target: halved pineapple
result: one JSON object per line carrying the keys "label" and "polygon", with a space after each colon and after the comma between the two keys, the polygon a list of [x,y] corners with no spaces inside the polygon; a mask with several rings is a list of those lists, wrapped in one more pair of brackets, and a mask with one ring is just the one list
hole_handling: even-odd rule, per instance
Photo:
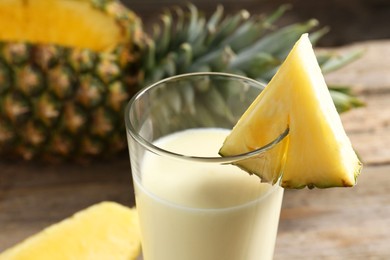
{"label": "halved pineapple", "polygon": [[77,213],[72,217],[49,227],[19,244],[7,250],[0,254],[0,260],[43,260],[80,259],[87,260],[108,259],[129,260],[136,259],[140,252],[140,235],[139,231],[137,213],[135,208],[131,209],[113,202],[102,202]]}
{"label": "halved pineapple", "polygon": [[95,156],[114,154],[126,148],[123,138],[124,127],[122,122],[124,106],[130,96],[138,90],[137,80],[142,77],[141,72],[140,61],[144,37],[140,18],[119,1],[109,0],[0,0],[0,157],[32,159],[39,158],[54,161],[73,158],[81,161]]}
{"label": "halved pineapple", "polygon": [[[353,186],[361,169],[362,165],[353,149],[350,141],[345,132],[316,59],[314,52],[307,34],[303,34],[295,45],[282,65],[268,85],[257,98],[244,114],[225,141],[220,151],[223,156],[245,153],[268,144],[289,128],[289,135],[285,138],[286,146],[277,146],[272,154],[284,154],[284,158],[274,157],[279,160],[273,160],[268,157],[245,161],[238,164],[242,168],[261,177],[275,181],[281,176],[281,186],[288,188],[317,187]],[[269,171],[272,175],[267,175]]]}

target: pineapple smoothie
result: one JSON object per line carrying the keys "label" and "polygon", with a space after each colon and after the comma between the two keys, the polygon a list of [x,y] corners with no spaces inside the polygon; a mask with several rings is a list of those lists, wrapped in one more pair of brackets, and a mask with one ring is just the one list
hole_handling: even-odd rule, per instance
{"label": "pineapple smoothie", "polygon": [[[218,259],[231,260],[245,260],[272,259],[283,193],[283,189],[277,185],[273,186],[266,183],[261,183],[257,176],[251,176],[234,165],[227,165],[193,162],[158,156],[151,152],[147,152],[141,164],[142,180],[134,177],[137,207],[140,219],[143,247],[144,260],[214,260]],[[166,150],[185,155],[208,157],[218,157],[218,151],[229,132],[223,129],[206,128],[187,130],[169,135],[158,140],[153,144]]]}

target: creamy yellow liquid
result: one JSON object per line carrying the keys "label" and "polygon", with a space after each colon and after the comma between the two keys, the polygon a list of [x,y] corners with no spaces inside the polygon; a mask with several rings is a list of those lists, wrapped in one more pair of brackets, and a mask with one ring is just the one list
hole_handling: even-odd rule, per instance
{"label": "creamy yellow liquid", "polygon": [[[185,161],[158,156],[148,152],[144,157],[141,169],[142,173],[142,180],[134,179],[136,193],[137,207],[140,215],[144,260],[261,260],[272,259],[283,193],[283,189],[277,186],[261,183],[258,177],[249,175],[237,167],[230,165],[214,165]],[[155,144],[160,147],[180,154],[207,157],[218,156],[218,151],[229,131],[220,129],[196,129],[176,133],[158,140]]]}

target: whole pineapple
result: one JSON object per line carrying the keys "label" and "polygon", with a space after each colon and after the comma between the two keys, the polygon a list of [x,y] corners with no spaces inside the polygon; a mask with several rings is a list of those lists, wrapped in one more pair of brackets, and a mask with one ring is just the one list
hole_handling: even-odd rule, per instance
{"label": "whole pineapple", "polygon": [[[175,8],[161,15],[161,23],[155,25],[153,34],[149,36],[144,32],[139,17],[116,0],[0,0],[0,91],[0,158],[42,159],[51,161],[72,160],[85,160],[113,155],[126,149],[123,118],[124,106],[132,95],[145,85],[171,75],[199,71],[221,71],[243,74],[256,79],[266,81],[271,78],[293,44],[302,33],[312,30],[318,24],[313,20],[303,24],[295,24],[276,30],[272,24],[282,15],[286,8],[282,7],[268,17],[250,16],[248,12],[243,10],[232,16],[224,16],[222,7],[218,7],[213,15],[208,20],[191,4],[187,9]],[[327,53],[317,57],[325,70],[331,70],[356,57],[355,53],[339,58]],[[342,90],[331,90],[340,112],[362,103]],[[313,43],[322,36],[326,30],[322,29],[311,34]]]}

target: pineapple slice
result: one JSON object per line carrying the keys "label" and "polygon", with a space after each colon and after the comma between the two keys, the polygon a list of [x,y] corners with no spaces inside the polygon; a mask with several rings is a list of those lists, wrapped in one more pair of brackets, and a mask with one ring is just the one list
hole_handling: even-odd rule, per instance
{"label": "pineapple slice", "polygon": [[[225,156],[243,153],[259,148],[269,143],[289,128],[289,135],[282,141],[285,145],[279,145],[272,151],[273,155],[239,163],[238,165],[251,173],[257,174],[262,178],[277,181],[282,174],[280,185],[286,188],[318,187],[322,188],[340,186],[352,186],[356,184],[356,179],[361,170],[362,165],[353,149],[350,141],[345,132],[331,97],[307,34],[303,34],[295,45],[281,67],[265,89],[256,99],[241,118],[225,141],[220,151],[221,155]],[[283,154],[283,158],[277,157],[276,154]],[[267,175],[270,171],[272,176]]]}
{"label": "pineapple slice", "polygon": [[137,258],[140,252],[140,236],[138,228],[138,222],[136,210],[128,208],[113,202],[102,202],[75,214],[74,216],[50,227],[0,254],[0,260],[32,260],[37,259],[41,260],[81,259],[85,260],[89,259],[93,260],[104,259],[124,259],[129,260]]}
{"label": "pineapple slice", "polygon": [[96,8],[91,8],[90,1],[80,0],[2,0],[0,3],[0,23],[3,27],[0,31],[0,40],[4,41],[37,43],[44,44],[57,44],[62,46],[82,48],[88,48],[97,51],[108,51],[120,44],[125,43],[125,35],[121,30],[116,21],[114,16],[108,16],[103,12]]}

